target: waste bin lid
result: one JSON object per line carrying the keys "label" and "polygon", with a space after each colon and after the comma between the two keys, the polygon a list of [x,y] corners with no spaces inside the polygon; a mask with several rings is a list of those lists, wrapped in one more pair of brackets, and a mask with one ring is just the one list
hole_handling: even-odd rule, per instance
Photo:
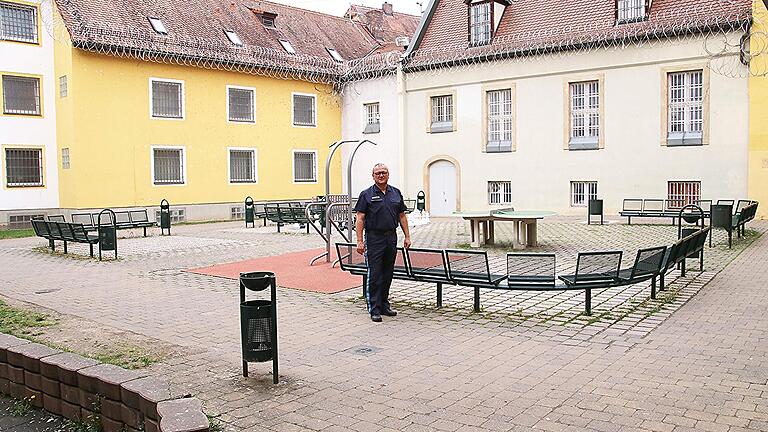
{"label": "waste bin lid", "polygon": [[260,291],[265,289],[270,286],[271,282],[275,276],[273,272],[248,272],[246,273],[240,273],[240,283],[246,288],[253,291]]}

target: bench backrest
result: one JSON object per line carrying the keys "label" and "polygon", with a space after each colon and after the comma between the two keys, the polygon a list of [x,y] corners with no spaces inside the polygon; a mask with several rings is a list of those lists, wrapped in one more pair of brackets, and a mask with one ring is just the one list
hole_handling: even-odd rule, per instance
{"label": "bench backrest", "polygon": [[56,239],[64,240],[64,237],[59,225],[63,222],[48,221],[44,224],[46,224],[48,231],[50,234],[51,238]]}
{"label": "bench backrest", "polygon": [[76,223],[72,223],[70,226],[75,240],[80,241],[88,242],[89,238],[87,233],[83,224]]}
{"label": "bench backrest", "polygon": [[753,203],[749,200],[738,200],[738,201],[735,208],[735,213],[740,213],[747,207]]}
{"label": "bench backrest", "polygon": [[647,248],[638,250],[637,254],[630,277],[632,279],[656,275],[661,272],[667,246]]}
{"label": "bench backrest", "polygon": [[254,215],[257,217],[265,217],[266,215],[265,203],[254,203]]}
{"label": "bench backrest", "polygon": [[717,205],[728,205],[733,206],[734,204],[734,200],[730,199],[721,199],[716,202]]}
{"label": "bench backrest", "polygon": [[487,254],[485,251],[465,250],[459,250],[449,249],[445,251],[448,267],[449,278],[453,280],[471,282],[469,281],[486,282],[491,282],[490,272]]}
{"label": "bench backrest", "polygon": [[58,227],[62,237],[65,240],[76,240],[74,234],[71,223],[61,222],[54,222]]}
{"label": "bench backrest", "polygon": [[35,232],[36,236],[47,238],[51,237],[46,224],[46,222],[42,219],[38,218],[34,218],[30,221]]}
{"label": "bench backrest", "polygon": [[93,226],[93,218],[91,213],[73,213],[71,216],[72,223],[76,223],[91,226]]}
{"label": "bench backrest", "polygon": [[[357,252],[356,244],[352,243],[336,243],[337,258],[339,256],[339,263],[342,270],[355,274],[361,275],[367,273],[367,267],[365,255]],[[404,278],[408,278],[408,269],[405,261],[406,255],[402,247],[398,247],[395,261],[394,274],[395,277]]]}
{"label": "bench backrest", "polygon": [[103,226],[109,226],[113,225],[112,216],[110,212],[105,212],[103,213],[93,213],[93,219],[94,223],[97,227],[100,223]]}
{"label": "bench backrest", "polygon": [[622,259],[622,251],[597,251],[593,252],[578,252],[577,265],[574,280],[577,283],[581,281],[604,281],[617,279]]}
{"label": "bench backrest", "polygon": [[643,201],[643,212],[648,213],[662,213],[664,210],[664,200],[660,199],[647,199]]}
{"label": "bench backrest", "polygon": [[148,214],[145,208],[144,210],[133,210],[129,211],[129,219],[131,223],[149,223]]}
{"label": "bench backrest", "polygon": [[48,221],[55,222],[66,222],[65,216],[62,214],[58,215],[47,215]]}
{"label": "bench backrest", "polygon": [[407,259],[408,273],[413,276],[419,278],[427,278],[443,280],[449,281],[449,276],[446,257],[444,251],[437,249],[415,248],[409,248],[405,250]]}
{"label": "bench backrest", "polygon": [[694,201],[694,204],[700,207],[705,213],[709,213],[711,211],[712,201],[713,200],[696,200],[698,201]]}
{"label": "bench backrest", "polygon": [[131,221],[130,219],[130,215],[128,211],[116,211],[115,214],[115,223],[118,225],[130,225]]}
{"label": "bench backrest", "polygon": [[555,254],[549,253],[507,253],[507,279],[508,285],[513,286],[549,287],[555,285],[556,279],[556,258]]}
{"label": "bench backrest", "polygon": [[712,227],[719,228],[723,228],[730,231],[732,228],[732,205],[717,204],[712,206],[711,213],[710,223]]}
{"label": "bench backrest", "polygon": [[623,206],[622,211],[628,211],[641,212],[643,208],[643,199],[623,199]]}

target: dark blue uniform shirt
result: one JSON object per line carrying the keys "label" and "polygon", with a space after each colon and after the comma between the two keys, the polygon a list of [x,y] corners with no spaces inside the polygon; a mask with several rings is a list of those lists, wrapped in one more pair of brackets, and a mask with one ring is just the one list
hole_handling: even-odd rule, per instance
{"label": "dark blue uniform shirt", "polygon": [[364,225],[364,229],[372,231],[391,231],[396,229],[399,224],[399,215],[407,210],[404,200],[400,191],[395,187],[388,185],[385,194],[375,184],[361,192],[354,210],[365,214]]}

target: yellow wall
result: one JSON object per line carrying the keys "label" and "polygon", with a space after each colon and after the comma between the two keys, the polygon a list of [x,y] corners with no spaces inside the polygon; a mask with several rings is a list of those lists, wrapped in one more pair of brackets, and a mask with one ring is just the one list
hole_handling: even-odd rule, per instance
{"label": "yellow wall", "polygon": [[[324,193],[325,165],[329,145],[341,136],[341,103],[329,86],[221,71],[171,65],[105,56],[72,49],[63,40],[57,50],[56,67],[58,76],[69,73],[69,97],[59,100],[59,149],[70,147],[71,170],[61,170],[61,206],[65,208],[90,208],[155,205],[164,197],[174,205],[240,202],[249,194],[256,200],[269,200],[307,198]],[[150,119],[149,77],[184,81],[185,116],[183,120]],[[186,184],[158,186],[152,184],[151,161],[151,146],[184,146],[186,155]],[[228,184],[228,147],[257,148],[258,184]],[[256,88],[256,124],[227,123],[227,85]],[[292,153],[294,149],[318,150],[318,180],[317,184],[293,184]],[[317,128],[300,128],[292,126],[292,92],[317,94]],[[341,165],[337,160],[331,171],[332,193],[339,193]]]}
{"label": "yellow wall", "polygon": [[751,52],[754,56],[751,61],[750,67],[751,71],[749,84],[750,108],[749,178],[748,191],[750,199],[757,200],[762,204],[758,206],[758,215],[763,218],[768,217],[768,38],[764,32],[768,32],[768,12],[762,0],[754,0],[753,13],[754,21],[751,40]]}

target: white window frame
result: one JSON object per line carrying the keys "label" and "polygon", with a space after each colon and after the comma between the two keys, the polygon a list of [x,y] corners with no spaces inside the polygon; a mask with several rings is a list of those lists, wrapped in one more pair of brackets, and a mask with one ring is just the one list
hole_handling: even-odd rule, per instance
{"label": "white window frame", "polygon": [[[256,89],[252,87],[247,87],[231,85],[226,85],[226,109],[227,121],[228,123],[245,124],[256,124]],[[230,116],[230,89],[246,90],[251,91],[251,97],[253,120],[251,121],[236,120],[232,120]]]}
{"label": "white window frame", "polygon": [[[319,182],[318,161],[318,151],[311,149],[293,149],[291,155],[291,175],[293,184],[316,184]],[[295,153],[314,153],[314,166],[313,168],[315,180],[313,181],[297,181],[295,177]]]}
{"label": "white window frame", "polygon": [[[317,128],[319,115],[317,108],[317,94],[309,93],[291,92],[291,123],[293,127],[300,128]],[[296,124],[295,120],[295,96],[308,96],[313,98],[314,125],[302,125]]]}
{"label": "white window frame", "polygon": [[[569,149],[574,150],[597,149],[599,148],[601,128],[601,95],[600,80],[587,80],[585,81],[570,82],[568,85],[569,102]],[[576,126],[574,118],[577,114],[581,115],[583,122],[580,126]],[[574,91],[576,88],[582,88],[582,93],[577,97]],[[576,103],[577,99],[581,104],[580,108],[576,108]],[[596,133],[592,135],[592,129],[596,129]],[[596,100],[596,106],[592,105],[593,100]],[[577,132],[583,133],[583,135],[577,136]]]}
{"label": "white window frame", "polygon": [[[513,149],[513,145],[515,133],[515,93],[511,88],[485,89],[486,119],[485,117],[486,139],[484,146],[486,152],[490,153],[511,152]],[[497,93],[508,92],[509,96],[509,112],[506,114],[503,113],[505,105],[500,98],[497,103],[499,106],[499,114],[492,115],[491,104],[491,94]],[[493,120],[498,121],[500,126],[499,133],[502,137],[505,131],[504,124],[508,122],[510,126],[510,140],[491,140],[492,131],[491,130],[491,124]]]}
{"label": "white window frame", "polygon": [[296,55],[296,52],[297,53],[295,49],[289,41],[285,39],[280,39],[278,40],[280,44],[287,53],[291,55]]}
{"label": "white window frame", "polygon": [[[512,185],[511,181],[505,180],[501,181],[487,181],[488,200],[488,204],[493,206],[500,205],[511,205],[512,201]],[[499,191],[492,191],[492,187],[497,184],[500,188]],[[498,202],[494,202],[494,196],[498,196]]]}
{"label": "white window frame", "polygon": [[[583,181],[579,180],[570,182],[570,207],[587,207],[590,199],[597,199],[598,195],[598,182],[591,180]],[[577,202],[576,197],[577,194],[576,189],[576,185],[581,185],[583,189],[579,195],[583,195],[581,202]],[[593,192],[592,185],[594,185],[594,190]]]}
{"label": "white window frame", "polygon": [[[228,184],[233,185],[249,185],[258,184],[258,151],[256,148],[238,147],[227,147],[227,174]],[[231,151],[245,151],[252,152],[253,158],[253,169],[252,176],[253,176],[251,181],[232,181],[231,162]]]}
{"label": "white window frame", "polygon": [[[700,69],[673,71],[667,73],[667,145],[674,146],[702,145],[704,141],[704,134],[706,118],[705,107],[706,98],[705,94],[706,88],[704,70]],[[682,88],[682,101],[676,102],[672,101],[673,91],[672,81],[674,76],[682,76],[683,81]],[[676,107],[682,109],[683,117],[683,131],[672,131],[673,125],[673,117]],[[697,120],[693,118],[692,109],[698,107],[699,116]],[[694,86],[692,76],[697,73],[700,81]],[[700,125],[698,131],[693,128],[694,124]],[[698,90],[698,95],[694,96],[694,89]],[[694,100],[695,96],[699,100]]]}
{"label": "white window frame", "polygon": [[243,44],[242,40],[236,32],[232,30],[224,30],[224,32],[228,39],[233,45],[241,47]]}
{"label": "white window frame", "polygon": [[[151,77],[149,79],[149,111],[150,119],[157,120],[180,121],[185,120],[186,113],[185,104],[185,81],[165,78]],[[180,89],[181,95],[181,118],[166,117],[154,116],[153,97],[153,82],[160,82],[177,83],[181,85]]]}
{"label": "white window frame", "polygon": [[[455,131],[455,127],[456,101],[453,93],[449,93],[447,94],[438,94],[429,96],[429,115],[430,133],[436,133],[451,132]],[[450,108],[441,108],[444,115],[450,115],[450,121],[435,121],[440,119],[436,117],[436,106],[435,101],[444,99],[445,98],[450,101]]]}
{"label": "white window frame", "polygon": [[[493,36],[493,15],[494,1],[487,1],[482,3],[470,4],[469,9],[469,23],[470,45],[474,46],[490,44]],[[475,21],[475,15],[474,10],[478,10],[481,8],[487,9],[487,21]],[[482,16],[482,12],[480,12],[480,16]]]}
{"label": "white window frame", "polygon": [[161,18],[153,17],[148,16],[147,18],[153,30],[157,33],[163,35],[168,35],[168,30]]}
{"label": "white window frame", "polygon": [[28,9],[32,11],[33,15],[34,30],[35,30],[34,40],[30,41],[30,40],[21,39],[10,37],[6,37],[2,32],[2,21],[0,21],[0,41],[9,41],[32,44],[40,44],[40,33],[39,10],[37,6],[24,3],[19,3],[11,1],[0,1],[0,4],[4,4],[19,9]]}
{"label": "white window frame", "polygon": [[[187,170],[187,157],[186,146],[177,146],[153,145],[150,148],[150,160],[151,180],[152,187],[163,187],[186,186],[188,181]],[[181,170],[183,183],[156,183],[154,165],[155,167],[154,151],[157,150],[181,150],[181,161],[182,165]]]}
{"label": "white window frame", "polygon": [[[362,103],[362,124],[364,125],[363,130],[363,134],[375,134],[380,132],[381,124],[381,103],[378,101],[368,101]],[[378,115],[375,123],[369,123],[370,117],[368,111],[368,106],[378,105],[377,106]]]}
{"label": "white window frame", "polygon": [[617,23],[630,23],[645,20],[647,15],[647,7],[646,0],[616,0],[616,11]]}

